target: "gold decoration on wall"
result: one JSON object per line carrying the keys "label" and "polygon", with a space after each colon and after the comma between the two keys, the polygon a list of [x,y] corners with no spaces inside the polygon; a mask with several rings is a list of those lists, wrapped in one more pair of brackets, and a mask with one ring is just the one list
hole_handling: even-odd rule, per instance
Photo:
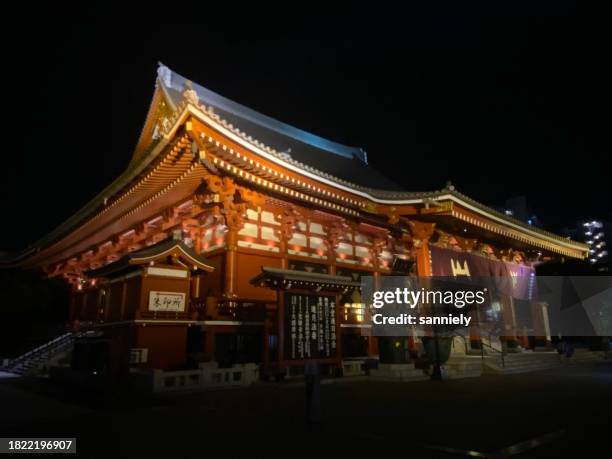
{"label": "gold decoration on wall", "polygon": [[331,252],[335,251],[338,247],[340,242],[349,230],[349,226],[343,221],[333,223],[327,226],[326,230],[328,237],[323,241],[327,246],[328,250]]}
{"label": "gold decoration on wall", "polygon": [[478,243],[475,248],[475,252],[490,258],[496,258],[494,249],[493,249],[491,245],[483,243]]}
{"label": "gold decoration on wall", "polygon": [[233,230],[239,230],[244,225],[244,216],[248,207],[247,203],[235,203],[235,198],[238,188],[234,181],[229,177],[221,177],[214,175],[209,175],[205,177],[208,188],[213,194],[213,201],[220,204],[213,207],[213,214],[218,215],[224,215],[227,227]]}
{"label": "gold decoration on wall", "polygon": [[414,245],[415,247],[419,247],[424,241],[428,241],[434,233],[435,227],[435,223],[423,222],[418,221],[414,220],[409,220],[409,226],[412,234]]}
{"label": "gold decoration on wall", "polygon": [[281,214],[281,227],[279,230],[280,235],[282,240],[290,240],[293,236],[293,234],[297,228],[298,223],[302,216],[298,210],[294,206],[290,206],[283,210]]}
{"label": "gold decoration on wall", "polygon": [[266,199],[264,195],[256,191],[243,187],[238,187],[238,193],[240,197],[241,201],[248,205],[250,209],[256,210],[260,208],[264,204]]}

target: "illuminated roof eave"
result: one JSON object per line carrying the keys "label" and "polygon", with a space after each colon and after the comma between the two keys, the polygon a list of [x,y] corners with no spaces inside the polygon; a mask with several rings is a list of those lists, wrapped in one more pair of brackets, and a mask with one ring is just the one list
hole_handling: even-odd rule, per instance
{"label": "illuminated roof eave", "polygon": [[[451,201],[484,217],[514,229],[526,235],[571,251],[588,253],[588,245],[566,240],[558,236],[528,227],[513,219],[499,215],[492,209],[488,211],[485,205],[474,205],[473,200],[463,198],[459,192],[448,190],[425,193],[421,196],[392,199],[378,197],[357,185],[353,187],[346,181],[318,175],[316,170],[308,170],[298,164],[294,164],[259,147],[231,130],[207,114],[205,109],[187,103],[176,106],[167,92],[165,86],[157,82],[157,86],[166,101],[175,112],[168,130],[156,141],[147,148],[148,152],[129,165],[125,171],[95,197],[63,223],[12,259],[11,263],[19,263],[39,256],[42,252],[51,248],[78,229],[77,225],[89,220],[104,203],[106,199],[112,199],[160,155],[164,148],[168,146],[178,131],[190,116],[193,116],[224,136],[255,154],[289,170],[320,183],[365,199],[372,203],[395,206],[402,205],[424,204],[434,201]],[[151,109],[146,122],[152,115]],[[368,212],[367,208],[358,210]]]}
{"label": "illuminated roof eave", "polygon": [[[136,162],[130,164],[122,174],[74,214],[53,230],[41,238],[23,251],[13,256],[7,264],[8,266],[28,264],[32,258],[37,258],[43,253],[51,249],[80,228],[74,226],[86,223],[96,216],[96,211],[101,205],[105,206],[104,199],[111,199],[118,196],[121,189],[127,186],[144,170],[159,157],[160,153],[168,146],[189,113],[185,111],[177,120],[166,135],[162,136],[152,147],[150,151]],[[106,207],[101,210],[106,211]]]}
{"label": "illuminated roof eave", "polygon": [[583,252],[589,249],[586,245],[576,242],[567,242],[531,229],[507,219],[499,217],[478,207],[451,193],[423,198],[413,198],[392,200],[378,198],[365,191],[355,189],[318,175],[285,161],[281,158],[271,154],[247,141],[217,122],[197,107],[187,104],[182,115],[176,121],[184,120],[187,111],[222,134],[243,147],[285,168],[319,182],[352,194],[360,196],[368,200],[379,204],[392,205],[424,204],[427,200],[440,201],[449,200],[499,223],[506,225],[529,235],[566,248]]}
{"label": "illuminated roof eave", "polygon": [[451,194],[446,194],[434,199],[438,201],[450,200],[468,209],[478,213],[490,219],[540,239],[544,239],[548,242],[563,246],[573,250],[588,250],[588,246],[579,242],[558,240],[536,231],[517,224],[509,220],[501,218],[478,207],[472,205],[464,200],[462,200]]}

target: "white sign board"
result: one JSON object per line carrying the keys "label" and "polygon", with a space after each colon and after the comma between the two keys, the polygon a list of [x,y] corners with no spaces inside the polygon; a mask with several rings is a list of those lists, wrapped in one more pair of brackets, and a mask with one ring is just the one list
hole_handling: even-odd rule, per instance
{"label": "white sign board", "polygon": [[148,307],[149,311],[160,311],[181,312],[185,311],[185,300],[186,294],[177,292],[150,291],[149,296],[149,303]]}
{"label": "white sign board", "polygon": [[156,267],[147,267],[147,274],[161,276],[166,277],[185,278],[189,277],[187,271],[182,269],[172,269]]}

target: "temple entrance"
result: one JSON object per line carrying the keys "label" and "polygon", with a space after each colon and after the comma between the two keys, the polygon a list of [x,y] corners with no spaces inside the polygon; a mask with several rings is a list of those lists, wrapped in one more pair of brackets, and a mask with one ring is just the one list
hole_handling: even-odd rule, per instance
{"label": "temple entrance", "polygon": [[[339,303],[341,295],[359,288],[360,284],[349,277],[302,271],[262,267],[262,273],[251,280],[254,285],[271,288],[277,291],[276,334],[271,329],[266,330],[268,347],[270,347],[270,337],[276,335],[279,340],[275,340],[276,360],[265,362],[267,367],[264,372],[273,373],[278,377],[301,374],[306,362],[319,363],[322,374],[331,373],[341,369],[344,341],[349,345],[349,353],[362,356],[367,354],[367,342],[359,334],[354,338],[342,339],[340,323],[344,312]],[[269,348],[268,355],[272,354]]]}

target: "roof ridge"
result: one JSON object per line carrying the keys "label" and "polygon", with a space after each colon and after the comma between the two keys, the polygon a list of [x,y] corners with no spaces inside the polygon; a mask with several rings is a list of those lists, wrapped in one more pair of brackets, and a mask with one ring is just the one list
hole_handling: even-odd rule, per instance
{"label": "roof ridge", "polygon": [[349,158],[357,157],[367,165],[367,156],[362,147],[346,145],[323,137],[283,122],[245,106],[186,78],[159,62],[158,75],[161,82],[166,88],[181,92],[186,82],[190,82],[205,104],[215,106],[236,116],[242,117],[249,121],[303,143]]}

